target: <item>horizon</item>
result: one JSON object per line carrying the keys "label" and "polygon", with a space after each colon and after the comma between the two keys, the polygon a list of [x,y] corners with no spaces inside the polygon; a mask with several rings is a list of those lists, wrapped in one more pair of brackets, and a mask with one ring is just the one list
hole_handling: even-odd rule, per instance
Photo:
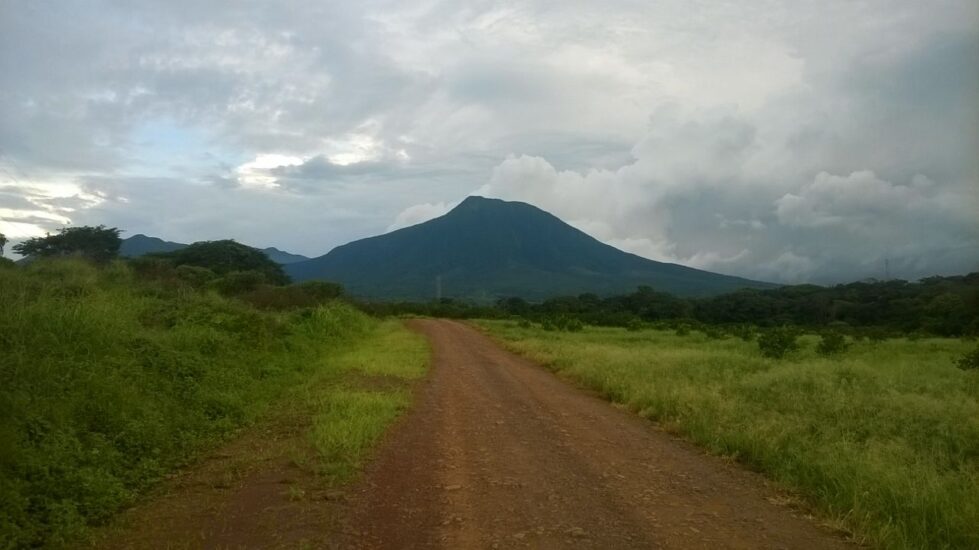
{"label": "horizon", "polygon": [[[934,274],[925,275],[914,279],[903,279],[899,277],[891,276],[885,263],[883,277],[867,277],[860,279],[823,284],[806,282],[794,283],[774,283],[779,286],[804,285],[812,285],[828,287],[841,284],[902,281],[912,283],[917,283],[932,277],[963,277],[979,271],[969,271],[961,273],[951,273],[942,275]],[[371,235],[356,239],[347,243],[343,243],[331,249],[309,256],[297,254],[305,258],[299,262],[317,259],[326,256],[338,247],[408,229],[431,221],[436,218],[423,220],[411,225],[390,229],[377,235]],[[513,201],[477,195],[470,195],[454,204],[450,210],[438,217],[442,217],[471,199],[477,199],[508,204],[518,204],[531,207],[553,217],[554,215],[533,205],[522,201]],[[132,238],[139,237],[158,240],[170,244],[178,244],[184,246],[205,241],[199,240],[187,242],[179,242],[173,241],[163,236],[138,233],[125,236],[126,230],[119,228],[113,228],[119,230],[121,240],[124,242]],[[240,241],[232,237],[206,240],[208,241],[229,240],[241,243],[261,251],[272,250],[290,255],[298,255],[294,252],[273,245],[263,247],[253,246],[249,243]],[[771,285],[772,281],[755,280],[754,282],[767,283]],[[628,252],[613,246],[618,251],[633,254]],[[595,238],[586,232],[581,232],[589,237]],[[22,258],[14,252],[11,256]],[[726,273],[712,272],[723,275],[730,275]],[[559,219],[563,223],[567,223]]]}
{"label": "horizon", "polygon": [[268,2],[198,5],[147,1],[132,5],[68,3],[51,8],[28,2],[10,3],[0,21],[0,192],[0,230],[14,243],[67,225],[105,225],[174,242],[225,239],[316,257],[346,243],[434,219],[473,194],[532,204],[610,246],[653,260],[779,284],[831,284],[874,278],[914,279],[979,271],[979,59],[979,6],[969,0],[930,3],[879,1],[864,3],[784,2],[758,6],[606,3],[551,6],[544,2],[491,6],[379,2],[353,6],[297,2],[285,11]]}

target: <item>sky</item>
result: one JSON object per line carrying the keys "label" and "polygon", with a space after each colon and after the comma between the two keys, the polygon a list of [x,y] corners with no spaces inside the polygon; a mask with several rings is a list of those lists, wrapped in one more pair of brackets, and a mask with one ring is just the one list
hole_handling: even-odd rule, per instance
{"label": "sky", "polygon": [[907,279],[979,271],[979,4],[973,0],[552,1],[488,2],[410,1],[62,1],[0,0],[0,231],[15,242],[69,225],[101,224],[181,242],[227,238],[316,257],[345,242],[421,222],[444,213],[470,194],[530,202],[599,239],[634,254],[728,274],[784,283],[832,283],[887,276]]}

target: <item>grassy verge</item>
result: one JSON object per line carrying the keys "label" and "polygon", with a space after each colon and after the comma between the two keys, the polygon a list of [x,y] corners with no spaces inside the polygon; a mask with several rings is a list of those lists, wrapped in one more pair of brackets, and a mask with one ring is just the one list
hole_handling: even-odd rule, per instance
{"label": "grassy verge", "polygon": [[330,372],[343,372],[345,376],[333,384],[324,384],[322,380],[313,380],[305,392],[312,418],[309,440],[317,454],[313,467],[332,482],[344,482],[356,471],[366,453],[392,422],[411,402],[410,382],[423,376],[427,369],[429,350],[424,338],[407,330],[398,320],[387,320],[379,323],[369,336],[339,355],[326,358]]}
{"label": "grassy verge", "polygon": [[878,546],[890,548],[979,548],[979,373],[957,370],[952,361],[976,345],[950,339],[890,340],[878,343],[857,343],[840,359],[825,359],[814,354],[815,338],[807,337],[802,351],[781,362],[760,357],[756,344],[735,339],[710,339],[696,331],[685,337],[662,331],[589,328],[577,333],[548,332],[503,321],[481,321],[482,325],[514,350],[546,364],[555,371],[685,435],[718,454],[733,456],[797,491],[828,516]]}
{"label": "grassy verge", "polygon": [[[122,263],[98,269],[79,261],[39,262],[26,269],[0,269],[0,449],[0,549],[63,543],[78,538],[90,525],[102,523],[166,475],[265,414],[271,406],[301,388],[315,388],[311,380],[325,380],[364,364],[369,371],[375,345],[389,338],[409,338],[402,329],[375,321],[340,302],[294,312],[269,312],[208,292],[141,281]],[[393,396],[372,401],[363,395],[347,407],[346,417],[354,420],[354,404],[360,403],[358,411],[373,411],[372,421],[356,427],[335,417],[345,408],[320,395],[313,440],[341,441],[344,435],[357,439],[351,450],[337,451],[330,442],[318,446],[342,474],[355,466],[362,450],[407,399],[396,392]],[[423,346],[415,341],[400,367],[392,367],[408,378],[424,367]]]}

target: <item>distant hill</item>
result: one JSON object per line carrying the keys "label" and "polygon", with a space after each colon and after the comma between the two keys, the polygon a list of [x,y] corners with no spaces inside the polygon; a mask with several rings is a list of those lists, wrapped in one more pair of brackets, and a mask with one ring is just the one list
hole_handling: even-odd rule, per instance
{"label": "distant hill", "polygon": [[154,237],[147,236],[142,234],[137,234],[122,240],[119,252],[119,256],[130,257],[138,257],[146,254],[155,253],[172,252],[186,247],[186,244],[167,241]]}
{"label": "distant hill", "polygon": [[516,296],[532,299],[588,292],[607,294],[628,292],[643,284],[658,290],[688,296],[714,295],[742,288],[772,288],[776,285],[708,272],[670,263],[657,262],[618,250],[574,228],[552,215],[529,204],[470,196],[445,216],[383,235],[355,241],[336,248],[324,256],[287,265],[285,270],[295,280],[324,279],[342,283],[350,294],[368,298],[425,300],[434,298],[440,285],[442,296],[488,301],[499,297]]}
{"label": "distant hill", "polygon": [[[152,253],[172,252],[187,247],[187,244],[172,242],[141,234],[137,234],[123,240],[120,247],[120,255],[126,257],[136,257]],[[261,249],[272,261],[284,265],[309,260],[308,257],[283,251],[273,247]]]}
{"label": "distant hill", "polygon": [[269,247],[262,250],[270,259],[277,263],[284,265],[309,260],[310,258],[302,255],[294,254],[280,250],[274,247]]}

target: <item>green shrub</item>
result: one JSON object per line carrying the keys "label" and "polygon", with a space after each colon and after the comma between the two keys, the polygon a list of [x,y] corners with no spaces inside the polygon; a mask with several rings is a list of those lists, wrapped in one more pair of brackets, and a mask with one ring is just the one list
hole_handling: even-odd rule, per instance
{"label": "green shrub", "polygon": [[739,324],[731,328],[731,334],[746,342],[752,341],[756,336],[756,330],[751,324]]}
{"label": "green shrub", "polygon": [[180,265],[174,269],[175,276],[180,280],[195,288],[203,288],[209,283],[217,278],[217,275],[209,269],[201,267],[189,265]]}
{"label": "green shrub", "polygon": [[261,272],[257,271],[232,271],[213,281],[214,287],[221,293],[225,295],[238,295],[256,290],[258,287],[266,283],[265,275]]}
{"label": "green shrub", "polygon": [[723,339],[727,336],[724,331],[716,327],[709,326],[704,328],[704,332],[705,336],[709,339],[718,340]]}
{"label": "green shrub", "polygon": [[157,284],[131,273],[139,265],[158,275],[165,271],[158,262],[117,263],[101,268],[79,260],[40,260],[23,269],[0,269],[0,420],[0,548],[58,546],[76,537],[86,525],[101,522],[167,473],[256,416],[287,387],[303,379],[331,350],[366,333],[376,322],[346,304],[336,302],[299,312],[263,312],[245,303],[184,285]]}
{"label": "green shrub", "polygon": [[143,256],[135,258],[129,259],[128,263],[132,269],[139,277],[150,280],[172,279],[176,278],[175,269],[173,263],[165,259],[149,256]]}
{"label": "green shrub", "polygon": [[342,296],[344,292],[341,284],[331,282],[314,280],[315,281],[306,281],[293,286],[298,288],[305,294],[315,299],[319,303],[324,303]]}
{"label": "green shrub", "polygon": [[824,356],[834,356],[842,354],[846,352],[849,346],[844,335],[836,331],[828,332],[822,334],[816,348],[817,353]]}
{"label": "green shrub", "polygon": [[636,317],[632,317],[626,322],[625,326],[626,330],[631,331],[640,331],[643,327],[642,320]]}
{"label": "green shrub", "polygon": [[685,336],[689,335],[690,331],[690,326],[686,324],[680,324],[676,327],[675,332],[676,336]]}
{"label": "green shrub", "polygon": [[979,370],[979,348],[977,348],[972,351],[965,354],[956,360],[956,365],[959,369],[966,370]]}
{"label": "green shrub", "polygon": [[765,330],[758,338],[758,346],[763,356],[778,359],[784,358],[786,355],[799,349],[799,344],[797,339],[799,335],[798,331],[791,327],[783,326]]}

